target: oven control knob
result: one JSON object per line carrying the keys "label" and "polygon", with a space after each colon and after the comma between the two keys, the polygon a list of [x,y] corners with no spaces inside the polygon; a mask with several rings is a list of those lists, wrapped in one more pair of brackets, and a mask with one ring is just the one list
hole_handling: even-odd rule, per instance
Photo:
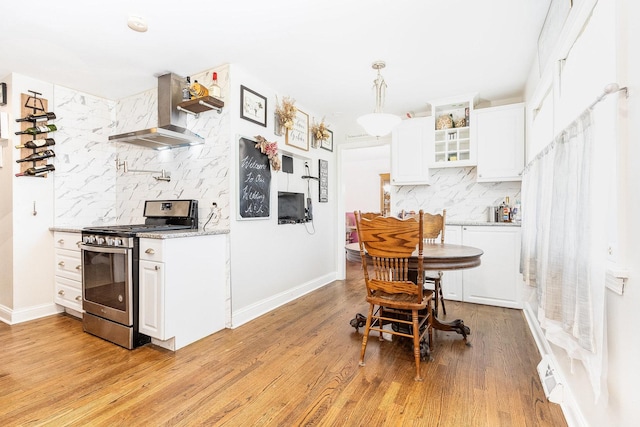
{"label": "oven control knob", "polygon": [[106,237],[105,240],[106,240],[106,244],[110,246],[113,246],[114,244],[114,239],[110,237]]}
{"label": "oven control knob", "polygon": [[105,243],[105,239],[101,237],[97,237],[96,242],[101,245]]}
{"label": "oven control knob", "polygon": [[121,238],[114,238],[113,245],[116,246],[122,246],[123,244],[123,242]]}

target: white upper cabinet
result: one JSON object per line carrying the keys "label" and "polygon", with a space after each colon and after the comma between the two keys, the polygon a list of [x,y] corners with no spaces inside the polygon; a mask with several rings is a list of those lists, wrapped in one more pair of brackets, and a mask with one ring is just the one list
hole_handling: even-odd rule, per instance
{"label": "white upper cabinet", "polygon": [[477,182],[509,181],[521,181],[524,166],[525,114],[525,103],[514,104],[475,110],[472,119],[473,126],[471,134],[478,150],[477,169]]}
{"label": "white upper cabinet", "polygon": [[394,129],[392,134],[391,155],[391,181],[392,185],[420,185],[429,183],[429,170],[428,166],[429,162],[428,157],[429,147],[433,145],[434,131],[434,121],[433,117],[422,117],[404,120]]}
{"label": "white upper cabinet", "polygon": [[434,123],[433,132],[433,144],[430,144],[428,156],[429,160],[429,167],[434,168],[476,166],[476,148],[471,138],[471,129],[473,125],[471,118],[476,100],[476,94],[469,94],[437,100],[430,101]]}

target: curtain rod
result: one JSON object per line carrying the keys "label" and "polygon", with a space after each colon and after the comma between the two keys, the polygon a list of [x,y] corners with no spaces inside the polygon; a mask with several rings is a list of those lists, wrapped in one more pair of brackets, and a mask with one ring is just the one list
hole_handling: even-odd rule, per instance
{"label": "curtain rod", "polygon": [[591,109],[610,94],[622,91],[624,91],[626,97],[628,98],[628,91],[627,87],[620,88],[617,83],[609,83],[604,87],[603,92],[587,109]]}

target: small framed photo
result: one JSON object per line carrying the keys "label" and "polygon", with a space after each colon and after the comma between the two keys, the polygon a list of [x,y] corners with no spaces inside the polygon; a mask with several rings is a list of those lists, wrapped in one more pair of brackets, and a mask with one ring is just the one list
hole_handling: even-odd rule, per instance
{"label": "small framed photo", "polygon": [[7,101],[7,85],[5,82],[1,82],[0,85],[0,105],[6,105]]}
{"label": "small framed photo", "polygon": [[265,127],[267,126],[267,98],[246,87],[241,85],[241,94],[240,103],[241,109],[240,116],[241,118]]}
{"label": "small framed photo", "polygon": [[285,138],[285,144],[307,151],[309,150],[309,115],[297,109],[293,129],[286,133]]}
{"label": "small framed photo", "polygon": [[330,137],[325,140],[321,141],[320,147],[324,149],[329,151],[333,151],[333,132],[327,128],[327,132],[328,130]]}
{"label": "small framed photo", "polygon": [[328,160],[319,159],[319,202],[328,202]]}

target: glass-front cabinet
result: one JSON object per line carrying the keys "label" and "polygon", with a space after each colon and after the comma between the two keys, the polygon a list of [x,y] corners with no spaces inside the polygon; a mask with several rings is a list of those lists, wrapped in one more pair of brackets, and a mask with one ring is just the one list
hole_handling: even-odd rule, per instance
{"label": "glass-front cabinet", "polygon": [[476,148],[471,139],[471,116],[476,103],[477,94],[469,94],[438,100],[430,101],[432,113],[435,124],[433,145],[429,149],[429,168],[476,166]]}

